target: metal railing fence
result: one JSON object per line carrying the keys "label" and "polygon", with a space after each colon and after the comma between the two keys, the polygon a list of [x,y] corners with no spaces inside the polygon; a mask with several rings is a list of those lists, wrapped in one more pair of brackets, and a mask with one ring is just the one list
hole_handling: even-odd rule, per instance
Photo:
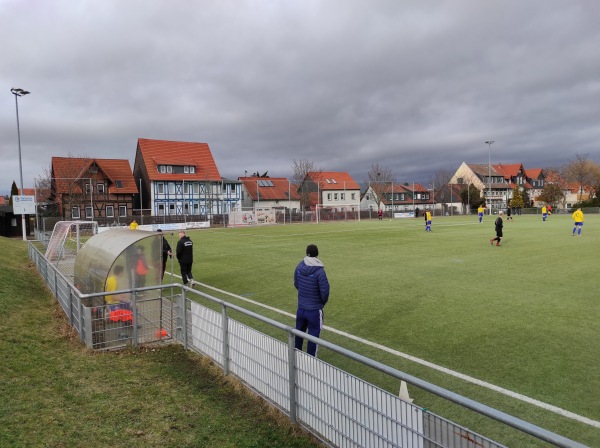
{"label": "metal railing fence", "polygon": [[[232,374],[299,424],[331,446],[348,447],[367,447],[468,448],[474,446],[498,448],[502,445],[402,399],[328,363],[295,349],[294,340],[296,335],[317,343],[322,347],[397,379],[403,381],[532,436],[560,447],[586,448],[581,444],[480,403],[447,390],[329,342],[314,337],[254,312],[199,291],[173,284],[114,292],[131,292],[133,298],[130,308],[132,321],[107,323],[106,307],[85,307],[85,301],[105,294],[81,294],[71,282],[49,262],[30,241],[29,254],[45,282],[63,309],[70,323],[78,332],[82,341],[91,348],[115,348],[168,339],[182,343],[186,348],[207,356],[223,368],[224,374]],[[276,339],[232,318],[231,310],[282,332],[282,340]],[[182,293],[166,298],[144,300],[140,296],[146,291],[157,289],[167,290],[175,287]],[[204,306],[200,301],[210,303],[212,307]]]}

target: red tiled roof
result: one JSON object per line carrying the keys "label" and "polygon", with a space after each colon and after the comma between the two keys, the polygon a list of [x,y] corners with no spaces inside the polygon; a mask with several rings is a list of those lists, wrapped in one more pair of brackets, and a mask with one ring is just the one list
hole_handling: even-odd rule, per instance
{"label": "red tiled roof", "polygon": [[360,190],[359,184],[346,172],[329,172],[323,171],[321,172],[309,172],[305,175],[310,178],[313,182],[318,183],[321,190]]}
{"label": "red tiled roof", "polygon": [[8,204],[8,200],[3,196],[0,196],[0,206],[2,205],[6,205]]}
{"label": "red tiled roof", "polygon": [[[107,187],[110,193],[121,194],[137,194],[138,190],[133,176],[128,159],[96,159],[92,158],[60,157],[52,157],[52,171],[55,182],[57,193],[66,193],[74,187],[73,181],[80,178],[85,179],[94,176],[87,171],[95,163],[98,167],[111,182]],[[116,181],[121,181],[122,188],[117,188]],[[81,191],[78,186],[77,191]]]}
{"label": "red tiled roof", "polygon": [[498,174],[502,175],[505,179],[509,179],[517,176],[520,170],[524,169],[523,168],[522,164],[518,163],[516,164],[511,164],[507,165],[501,164],[492,165],[492,167]]}
{"label": "red tiled roof", "polygon": [[534,168],[532,169],[526,169],[525,172],[527,178],[536,179],[538,179],[542,173],[542,169],[540,168]]}
{"label": "red tiled roof", "polygon": [[33,188],[24,188],[23,191],[23,193],[21,193],[21,189],[18,189],[18,193],[19,195],[30,196],[35,196],[35,194],[36,190]]}
{"label": "red tiled roof", "polygon": [[259,200],[299,200],[300,196],[297,192],[295,187],[285,178],[273,178],[251,177],[240,177],[239,179],[244,185],[249,194],[254,201]]}
{"label": "red tiled roof", "polygon": [[[183,180],[214,181],[220,181],[221,177],[218,170],[210,149],[207,143],[183,142],[146,139],[138,138],[138,146],[150,180],[174,181]],[[158,165],[195,166],[195,173],[158,173]]]}

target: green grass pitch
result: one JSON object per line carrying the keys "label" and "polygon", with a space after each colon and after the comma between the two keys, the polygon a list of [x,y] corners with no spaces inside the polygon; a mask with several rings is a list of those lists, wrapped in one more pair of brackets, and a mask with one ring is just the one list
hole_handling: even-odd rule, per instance
{"label": "green grass pitch", "polygon": [[[569,215],[551,215],[545,223],[539,215],[521,215],[506,223],[501,247],[491,246],[489,240],[495,236],[493,218],[486,215],[479,225],[476,216],[434,217],[432,233],[425,232],[423,219],[365,220],[358,222],[283,225],[245,228],[190,231],[195,247],[194,275],[199,281],[290,313],[296,313],[296,293],[292,281],[294,267],[303,257],[306,244],[317,244],[331,284],[331,298],[325,310],[325,325],[566,410],[599,422],[600,418],[600,308],[599,281],[600,215],[587,215],[581,238],[570,236],[574,225]],[[588,445],[600,447],[600,430],[425,367],[325,330],[321,337]],[[519,435],[506,435],[506,429],[487,422],[421,391],[408,387],[416,403],[506,443],[524,445]],[[318,356],[397,393],[398,385],[382,375],[368,371],[324,349]],[[293,326],[290,317],[239,302],[246,307]],[[537,446],[530,438],[526,446]]]}

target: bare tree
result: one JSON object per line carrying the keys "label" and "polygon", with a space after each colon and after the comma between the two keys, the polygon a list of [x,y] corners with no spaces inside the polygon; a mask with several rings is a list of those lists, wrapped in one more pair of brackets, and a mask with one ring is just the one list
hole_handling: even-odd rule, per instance
{"label": "bare tree", "polygon": [[564,167],[563,173],[565,178],[569,181],[579,183],[579,197],[578,201],[581,202],[584,189],[584,187],[592,187],[594,180],[594,174],[595,170],[594,163],[588,159],[588,154],[576,154],[576,158]]}
{"label": "bare tree", "polygon": [[323,170],[319,169],[315,169],[314,162],[306,160],[295,160],[294,158],[292,166],[292,175],[291,180],[300,195],[300,207],[304,210],[309,201],[309,195],[311,191],[304,181],[307,173],[316,171],[319,172]]}
{"label": "bare tree", "polygon": [[550,184],[558,188],[562,193],[562,197],[558,200],[562,208],[566,208],[566,203],[567,197],[564,192],[568,189],[567,183],[563,177],[561,172],[565,169],[553,168],[546,168],[543,170],[546,178],[545,184]]}
{"label": "bare tree", "polygon": [[435,171],[433,178],[432,184],[436,186],[436,188],[441,188],[449,184],[453,176],[453,173],[446,169],[442,168]]}
{"label": "bare tree", "polygon": [[395,181],[395,177],[391,169],[375,162],[371,167],[370,171],[368,173],[368,183],[375,196],[375,200],[377,204],[377,208],[381,210],[381,203],[386,192],[391,184]]}
{"label": "bare tree", "polygon": [[53,216],[52,215],[57,213],[57,209],[56,204],[51,200],[52,178],[52,166],[43,167],[42,173],[36,177],[34,181],[36,192],[36,201],[38,205],[38,209],[41,215]]}

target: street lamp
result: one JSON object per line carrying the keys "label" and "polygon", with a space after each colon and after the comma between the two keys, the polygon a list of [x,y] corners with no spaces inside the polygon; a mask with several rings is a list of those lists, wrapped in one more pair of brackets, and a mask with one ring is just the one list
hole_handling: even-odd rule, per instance
{"label": "street lamp", "polygon": [[[28,94],[31,92],[18,88],[11,88],[11,93],[15,96],[16,112],[17,121],[18,141],[19,164],[20,174],[20,179],[21,195],[24,195],[23,177],[22,164],[21,152],[20,131],[19,119],[18,108],[18,97],[20,97]],[[26,241],[27,240],[26,225],[25,214],[22,214],[22,228],[23,240]]]}
{"label": "street lamp", "polygon": [[488,146],[488,185],[489,209],[489,215],[493,214],[492,213],[492,209],[491,186],[491,145],[495,142],[492,140],[491,140],[484,142],[489,145]]}

